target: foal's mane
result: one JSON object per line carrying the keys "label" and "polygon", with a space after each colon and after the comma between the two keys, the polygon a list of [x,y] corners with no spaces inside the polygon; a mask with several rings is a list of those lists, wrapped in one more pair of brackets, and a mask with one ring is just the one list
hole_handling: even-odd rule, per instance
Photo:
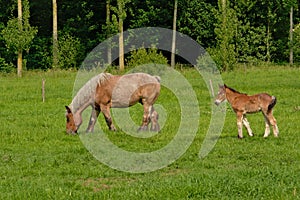
{"label": "foal's mane", "polygon": [[235,93],[241,94],[245,94],[246,93],[242,93],[232,88],[227,86],[227,85],[224,84],[224,87],[229,89],[230,90]]}
{"label": "foal's mane", "polygon": [[73,99],[69,107],[70,107],[73,113],[75,113],[82,105],[91,100],[91,98],[94,98],[95,90],[96,92],[97,85],[100,85],[104,83],[112,77],[112,74],[108,73],[100,73],[92,78],[83,86],[82,86]]}

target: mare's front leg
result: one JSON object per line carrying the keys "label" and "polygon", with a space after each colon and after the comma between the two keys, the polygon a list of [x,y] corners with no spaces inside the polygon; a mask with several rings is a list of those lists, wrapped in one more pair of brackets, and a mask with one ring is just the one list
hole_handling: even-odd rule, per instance
{"label": "mare's front leg", "polygon": [[243,117],[243,123],[246,128],[249,135],[250,136],[252,137],[253,135],[252,128],[251,130],[250,124],[247,119],[245,114]]}
{"label": "mare's front leg", "polygon": [[94,131],[94,127],[100,112],[100,107],[97,105],[96,105],[92,108],[92,112],[90,118],[88,127],[86,131],[87,133],[92,132]]}
{"label": "mare's front leg", "polygon": [[113,131],[116,131],[116,129],[113,124],[112,121],[112,119],[110,113],[110,106],[108,105],[101,105],[100,108],[105,118],[108,128]]}
{"label": "mare's front leg", "polygon": [[239,112],[236,112],[237,122],[238,134],[238,138],[241,139],[243,138],[242,128],[243,124],[242,120],[243,122],[243,113]]}

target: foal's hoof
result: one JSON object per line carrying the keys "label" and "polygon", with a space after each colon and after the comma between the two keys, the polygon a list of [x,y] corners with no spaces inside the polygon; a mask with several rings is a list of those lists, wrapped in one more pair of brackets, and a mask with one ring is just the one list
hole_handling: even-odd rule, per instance
{"label": "foal's hoof", "polygon": [[160,126],[158,125],[159,126],[152,127],[151,126],[150,131],[155,132],[159,132],[160,130]]}
{"label": "foal's hoof", "polygon": [[161,130],[158,128],[153,128],[151,129],[150,130],[150,131],[155,132],[159,132]]}
{"label": "foal's hoof", "polygon": [[147,131],[148,129],[148,127],[146,126],[142,126],[136,131],[140,132],[143,131]]}
{"label": "foal's hoof", "polygon": [[87,133],[93,133],[95,131],[93,130],[88,129],[84,132]]}
{"label": "foal's hoof", "polygon": [[238,139],[243,139],[243,137],[238,135]]}

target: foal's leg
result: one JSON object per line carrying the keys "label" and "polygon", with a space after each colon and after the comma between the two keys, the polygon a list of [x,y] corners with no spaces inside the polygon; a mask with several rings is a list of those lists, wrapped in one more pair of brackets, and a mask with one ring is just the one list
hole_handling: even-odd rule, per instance
{"label": "foal's leg", "polygon": [[88,127],[86,131],[87,133],[89,132],[93,132],[94,130],[94,126],[98,117],[100,112],[100,107],[98,106],[96,106],[92,108],[92,112],[91,114],[89,123]]}
{"label": "foal's leg", "polygon": [[236,114],[237,118],[237,122],[238,132],[238,138],[242,139],[243,137],[242,128],[243,124],[242,120],[243,122],[243,114],[241,112],[237,112]]}
{"label": "foal's leg", "polygon": [[267,116],[265,115],[267,114],[264,114],[265,124],[265,132],[263,137],[265,138],[269,136],[270,132],[270,121],[269,121]]}
{"label": "foal's leg", "polygon": [[156,132],[160,131],[160,127],[158,122],[158,118],[159,116],[157,112],[155,111],[153,106],[152,105],[152,110],[150,116],[151,123],[151,127],[150,130],[152,131],[156,131]]}
{"label": "foal's leg", "polygon": [[113,124],[112,121],[112,119],[110,113],[110,107],[107,105],[101,105],[100,108],[105,118],[107,125],[108,126],[110,130],[115,131],[116,131],[116,129]]}
{"label": "foal's leg", "polygon": [[253,135],[252,128],[251,130],[250,124],[247,119],[245,114],[244,116],[243,114],[243,123],[246,128],[249,135],[250,136],[252,137]]}
{"label": "foal's leg", "polygon": [[143,117],[143,121],[141,127],[137,130],[139,131],[143,131],[148,130],[148,125],[150,122],[150,114],[152,107],[153,106],[150,106],[147,102],[146,103],[144,99],[143,101],[144,112]]}
{"label": "foal's leg", "polygon": [[274,136],[277,137],[279,136],[279,131],[276,120],[273,115],[271,110],[268,114],[267,112],[267,117],[271,125],[272,125],[273,131]]}

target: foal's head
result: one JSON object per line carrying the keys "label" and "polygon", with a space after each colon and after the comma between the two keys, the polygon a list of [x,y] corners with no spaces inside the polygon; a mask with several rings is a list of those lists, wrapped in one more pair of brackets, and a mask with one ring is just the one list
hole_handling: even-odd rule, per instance
{"label": "foal's head", "polygon": [[75,123],[74,117],[72,112],[70,108],[68,106],[64,106],[66,107],[66,120],[67,118],[66,125],[66,132],[69,134],[73,134],[77,133],[77,129],[78,129]]}
{"label": "foal's head", "polygon": [[215,100],[215,104],[218,105],[224,101],[225,99],[226,101],[226,85],[219,85],[219,89],[218,94]]}

